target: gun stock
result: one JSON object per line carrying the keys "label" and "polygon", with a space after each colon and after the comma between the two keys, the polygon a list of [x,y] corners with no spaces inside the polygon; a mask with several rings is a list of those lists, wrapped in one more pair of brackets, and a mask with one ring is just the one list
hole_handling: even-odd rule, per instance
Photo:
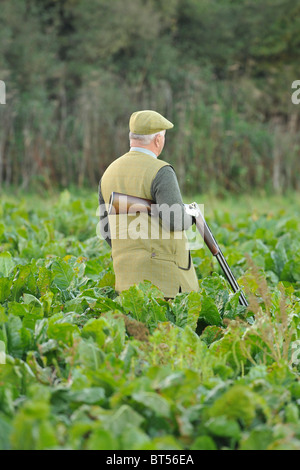
{"label": "gun stock", "polygon": [[112,192],[109,203],[108,213],[109,215],[113,213],[118,215],[119,214],[135,214],[139,212],[146,212],[151,216],[153,212],[154,201],[146,199],[120,193],[116,192]]}

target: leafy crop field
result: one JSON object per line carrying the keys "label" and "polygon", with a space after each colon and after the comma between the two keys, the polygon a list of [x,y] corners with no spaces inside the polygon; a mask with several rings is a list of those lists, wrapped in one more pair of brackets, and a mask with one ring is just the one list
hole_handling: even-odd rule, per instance
{"label": "leafy crop field", "polygon": [[206,214],[208,222],[228,262],[250,301],[248,309],[240,306],[236,295],[232,294],[217,264],[205,246],[194,251],[193,258],[199,278],[199,293],[179,294],[173,301],[166,301],[158,289],[146,282],[117,295],[114,289],[114,277],[109,248],[96,236],[97,214],[97,195],[75,196],[64,190],[54,201],[44,202],[38,198],[2,198],[0,205],[0,410],[0,449],[31,449],[170,450],[214,449],[257,450],[300,449],[300,388],[298,363],[300,359],[300,212],[299,194],[278,205],[266,200],[255,206],[250,201],[214,204]]}

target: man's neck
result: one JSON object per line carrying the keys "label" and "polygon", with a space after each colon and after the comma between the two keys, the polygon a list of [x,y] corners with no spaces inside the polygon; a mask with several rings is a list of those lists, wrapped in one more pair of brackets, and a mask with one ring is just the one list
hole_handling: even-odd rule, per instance
{"label": "man's neck", "polygon": [[148,145],[142,145],[140,141],[134,139],[130,141],[130,147],[137,147],[145,149],[153,153],[157,156],[158,156],[157,149],[157,147],[151,143]]}
{"label": "man's neck", "polygon": [[157,158],[157,155],[152,151],[145,147],[135,147],[131,146],[130,149],[130,151],[136,151],[141,152],[148,155],[152,156],[153,158]]}

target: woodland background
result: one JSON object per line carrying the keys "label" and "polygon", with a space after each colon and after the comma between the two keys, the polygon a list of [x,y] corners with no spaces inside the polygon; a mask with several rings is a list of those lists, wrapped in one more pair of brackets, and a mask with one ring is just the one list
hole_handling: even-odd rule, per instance
{"label": "woodland background", "polygon": [[299,58],[300,46],[300,1],[290,0],[52,0],[0,0],[0,79],[6,83],[6,104],[0,106],[0,191],[12,186],[24,189],[41,188],[88,187],[97,189],[98,181],[109,163],[128,149],[128,121],[131,113],[140,109],[154,109],[162,113],[176,125],[168,134],[163,158],[174,165],[184,194],[213,191],[221,195],[226,192],[245,193],[262,191],[281,194],[290,190],[299,190],[300,152],[300,107],[291,103],[292,82],[300,78]]}

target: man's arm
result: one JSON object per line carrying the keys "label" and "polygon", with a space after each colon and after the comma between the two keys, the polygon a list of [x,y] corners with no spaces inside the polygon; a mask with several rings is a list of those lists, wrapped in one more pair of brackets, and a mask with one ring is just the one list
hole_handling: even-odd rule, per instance
{"label": "man's arm", "polygon": [[[186,213],[175,171],[171,166],[168,165],[161,168],[154,179],[151,186],[151,196],[154,202],[160,206],[165,207],[165,209],[160,210],[159,215],[165,228],[171,231],[180,231],[187,230],[192,225],[194,221],[192,216]],[[172,207],[171,216],[169,214],[168,207]]]}

